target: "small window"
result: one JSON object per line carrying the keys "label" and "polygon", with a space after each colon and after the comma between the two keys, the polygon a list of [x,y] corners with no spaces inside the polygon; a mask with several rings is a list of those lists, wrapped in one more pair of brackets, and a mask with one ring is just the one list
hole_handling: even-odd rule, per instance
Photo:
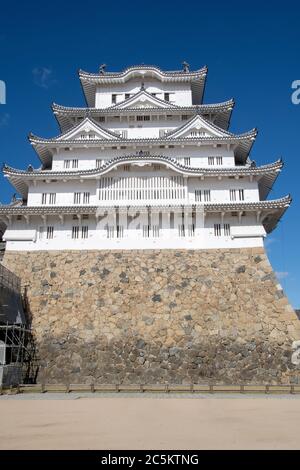
{"label": "small window", "polygon": [[56,193],[50,193],[49,196],[49,204],[55,204],[56,202]]}
{"label": "small window", "polygon": [[89,204],[90,200],[90,193],[88,192],[84,192],[83,195],[83,204]]}
{"label": "small window", "polygon": [[82,217],[83,220],[88,220],[89,218],[89,214],[83,214]]}
{"label": "small window", "polygon": [[214,236],[220,237],[221,235],[221,224],[214,224]]}
{"label": "small window", "polygon": [[170,93],[164,93],[164,100],[166,101],[170,101]]}
{"label": "small window", "polygon": [[211,191],[209,190],[204,190],[204,202],[210,202],[211,200]]}
{"label": "small window", "polygon": [[125,93],[125,100],[126,100],[130,98],[130,94],[129,93]]}
{"label": "small window", "polygon": [[244,190],[242,189],[237,190],[239,191],[239,199],[240,201],[244,201]]}
{"label": "small window", "polygon": [[64,160],[64,167],[65,169],[69,169],[70,167],[70,160]]}
{"label": "small window", "polygon": [[190,166],[190,157],[184,157],[184,165],[186,166]]}
{"label": "small window", "polygon": [[117,100],[117,95],[116,94],[112,94],[112,104],[116,104]]}
{"label": "small window", "polygon": [[107,238],[111,239],[114,238],[114,226],[107,226]]}
{"label": "small window", "polygon": [[143,225],[143,237],[145,238],[149,238],[150,234],[150,226],[148,225]]}
{"label": "small window", "polygon": [[72,168],[78,168],[78,159],[73,159],[72,162]]}
{"label": "small window", "polygon": [[152,228],[152,236],[156,238],[160,237],[159,236],[159,232],[160,230],[159,225],[153,225]]}
{"label": "small window", "polygon": [[52,226],[47,226],[47,239],[53,239],[54,229],[54,227]]}
{"label": "small window", "polygon": [[208,157],[208,165],[214,165],[215,158],[213,157]]}
{"label": "small window", "polygon": [[202,200],[202,193],[201,189],[195,189],[195,201],[197,202],[201,202]]}
{"label": "small window", "polygon": [[42,196],[42,203],[43,205],[47,203],[47,193],[43,193]]}
{"label": "small window", "polygon": [[81,238],[83,239],[87,239],[88,237],[88,226],[82,226],[81,231]]}
{"label": "small window", "polygon": [[153,167],[154,171],[157,171],[161,169],[161,166],[158,164],[154,164]]}
{"label": "small window", "polygon": [[185,237],[185,228],[184,224],[179,224],[178,227],[178,233],[179,237]]}
{"label": "small window", "polygon": [[75,192],[74,195],[74,204],[80,204],[81,202],[81,193],[79,192]]}
{"label": "small window", "polygon": [[224,236],[230,236],[230,225],[229,223],[225,223],[223,227],[224,232]]}
{"label": "small window", "polygon": [[222,163],[222,157],[218,156],[220,157],[216,157],[216,165],[222,165],[223,161]]}
{"label": "small window", "polygon": [[102,160],[100,159],[96,159],[96,168],[100,168],[102,165]]}
{"label": "small window", "polygon": [[72,229],[72,239],[78,239],[79,237],[79,226],[73,226]]}
{"label": "small window", "polygon": [[123,238],[124,234],[124,227],[120,225],[117,225],[116,229],[118,230],[116,230],[117,234],[117,238]]}
{"label": "small window", "polygon": [[230,192],[230,201],[235,202],[236,200],[236,191],[235,189],[231,189]]}
{"label": "small window", "polygon": [[129,170],[130,172],[130,165],[128,164],[123,166],[123,170],[128,172]]}
{"label": "small window", "polygon": [[188,227],[188,236],[191,237],[195,236],[195,224],[189,224]]}

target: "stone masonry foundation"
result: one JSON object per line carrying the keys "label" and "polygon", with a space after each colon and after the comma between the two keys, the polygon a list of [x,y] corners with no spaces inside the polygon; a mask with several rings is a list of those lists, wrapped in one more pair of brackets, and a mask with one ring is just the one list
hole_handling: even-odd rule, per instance
{"label": "stone masonry foundation", "polygon": [[271,383],[300,383],[300,369],[291,362],[293,340],[300,340],[300,323],[277,281],[263,249],[201,250],[176,250],[5,252],[4,265],[21,277],[23,284],[28,286],[28,299],[40,362],[39,381],[73,383],[171,383],[228,383],[232,384]]}

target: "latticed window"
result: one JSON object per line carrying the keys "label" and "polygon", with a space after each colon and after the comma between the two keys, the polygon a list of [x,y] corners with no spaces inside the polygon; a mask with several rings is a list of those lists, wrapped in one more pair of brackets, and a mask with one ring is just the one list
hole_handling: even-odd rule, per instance
{"label": "latticed window", "polygon": [[220,237],[221,235],[221,224],[214,224],[214,236]]}
{"label": "latticed window", "polygon": [[56,202],[56,193],[50,193],[49,196],[49,204],[55,204]]}
{"label": "latticed window", "polygon": [[155,237],[159,237],[160,232],[160,228],[159,225],[153,225],[152,228],[152,236]]}
{"label": "latticed window", "polygon": [[72,229],[72,239],[78,239],[79,237],[79,226],[73,226]]}
{"label": "latticed window", "polygon": [[[99,180],[99,199],[103,201],[116,201],[139,200],[158,200],[181,199],[185,199],[185,191],[184,180],[182,176],[172,176],[168,177],[164,176],[130,176],[114,177],[104,177]],[[128,171],[127,167],[124,165],[124,171]]]}
{"label": "latticed window", "polygon": [[215,158],[213,157],[208,157],[208,165],[214,165],[215,163]]}
{"label": "latticed window", "polygon": [[149,238],[150,234],[150,225],[143,225],[143,237],[145,238]]}
{"label": "latticed window", "polygon": [[190,157],[184,157],[184,164],[185,166],[189,166],[191,163]]}
{"label": "latticed window", "polygon": [[195,189],[195,201],[197,202],[201,202],[202,200],[202,193],[201,189]]}
{"label": "latticed window", "polygon": [[195,236],[195,224],[189,224],[188,227],[188,236],[191,237]]}
{"label": "latticed window", "polygon": [[65,169],[69,169],[70,167],[70,160],[64,160],[64,167]]}
{"label": "latticed window", "polygon": [[223,227],[224,232],[224,236],[230,236],[230,225],[229,223],[225,223]]}
{"label": "latticed window", "polygon": [[203,193],[204,193],[204,202],[209,202],[211,199],[211,191],[206,189]]}
{"label": "latticed window", "polygon": [[78,159],[73,159],[72,162],[72,168],[78,168]]}
{"label": "latticed window", "polygon": [[114,226],[107,226],[107,238],[111,239],[114,238]]}
{"label": "latticed window", "polygon": [[47,202],[47,193],[43,193],[42,196],[42,204],[46,204]]}
{"label": "latticed window", "polygon": [[219,157],[216,157],[216,165],[222,165],[223,161],[222,157],[221,156],[217,156]]}
{"label": "latticed window", "polygon": [[83,239],[87,239],[88,237],[88,226],[82,226],[81,229],[81,238]]}
{"label": "latticed window", "polygon": [[178,233],[179,237],[185,237],[185,228],[184,224],[179,224],[178,227]]}
{"label": "latticed window", "polygon": [[234,201],[232,202],[236,201],[236,191],[235,189],[231,189],[230,192],[230,201]]}
{"label": "latticed window", "polygon": [[74,195],[74,204],[80,204],[81,202],[81,193],[79,192],[75,192]]}
{"label": "latticed window", "polygon": [[83,204],[89,204],[90,200],[90,193],[88,192],[84,192],[83,195]]}
{"label": "latticed window", "polygon": [[239,199],[240,201],[244,201],[244,190],[242,189],[237,190],[239,191]]}
{"label": "latticed window", "polygon": [[53,239],[54,231],[54,227],[52,226],[47,226],[47,230],[46,235],[47,239]]}
{"label": "latticed window", "polygon": [[124,234],[124,227],[120,225],[117,225],[116,230],[117,234],[117,238],[123,238]]}
{"label": "latticed window", "polygon": [[102,160],[100,159],[96,159],[96,168],[100,168],[102,165]]}

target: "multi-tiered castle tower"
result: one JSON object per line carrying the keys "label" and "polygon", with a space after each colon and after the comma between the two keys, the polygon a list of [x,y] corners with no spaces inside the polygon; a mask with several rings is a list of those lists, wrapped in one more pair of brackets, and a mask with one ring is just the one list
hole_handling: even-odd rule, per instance
{"label": "multi-tiered castle tower", "polygon": [[61,134],[55,138],[46,139],[30,135],[29,139],[41,161],[41,169],[18,170],[5,165],[3,172],[22,197],[23,203],[0,208],[0,213],[8,225],[5,235],[8,250],[42,250],[136,248],[190,248],[195,249],[261,247],[266,233],[271,232],[290,203],[290,197],[274,200],[266,200],[273,183],[282,167],[281,161],[261,166],[250,160],[249,154],[256,136],[256,130],[237,135],[227,131],[234,100],[216,104],[202,104],[202,100],[207,68],[191,73],[186,65],[183,71],[164,72],[156,67],[137,66],[128,68],[123,73],[108,73],[102,68],[99,74],[79,73],[88,108],[68,108],[53,104],[53,110],[61,129]]}
{"label": "multi-tiered castle tower", "polygon": [[[255,129],[241,134],[233,134],[228,129],[234,100],[216,104],[202,104],[207,68],[192,72],[185,62],[182,70],[166,72],[154,66],[132,66],[119,73],[107,72],[103,64],[96,75],[80,71],[79,75],[87,103],[87,108],[71,108],[53,104],[53,110],[61,130],[59,137],[43,138],[30,134],[29,139],[41,161],[41,168],[15,169],[5,165],[4,174],[22,197],[9,205],[0,207],[0,217],[5,224],[6,262],[25,276],[32,293],[31,302],[40,343],[49,356],[49,343],[61,340],[62,326],[64,332],[76,330],[67,356],[71,359],[75,349],[80,367],[69,368],[65,374],[79,374],[84,380],[97,372],[101,380],[124,380],[133,376],[132,365],[139,371],[136,380],[181,380],[213,377],[227,380],[231,356],[224,352],[223,337],[230,338],[229,343],[242,340],[243,344],[260,333],[291,346],[291,341],[282,330],[265,322],[266,298],[276,313],[284,306],[295,338],[297,324],[291,309],[276,282],[263,252],[263,238],[275,228],[291,201],[289,196],[274,200],[266,199],[282,167],[282,160],[259,166],[248,157],[257,134]],[[111,351],[106,372],[102,364],[89,373],[84,344],[99,341],[105,351]],[[46,371],[51,379],[56,380],[59,374],[55,357]],[[206,357],[215,357],[223,354],[222,368],[216,369],[216,358],[208,367]],[[161,367],[153,375],[149,353]],[[207,331],[215,336],[212,343],[207,341]],[[239,333],[242,322],[241,314],[247,333]],[[256,377],[252,369],[247,378]],[[242,362],[237,377],[244,369]],[[264,300],[260,298],[271,288]],[[113,368],[116,360],[120,367]]]}

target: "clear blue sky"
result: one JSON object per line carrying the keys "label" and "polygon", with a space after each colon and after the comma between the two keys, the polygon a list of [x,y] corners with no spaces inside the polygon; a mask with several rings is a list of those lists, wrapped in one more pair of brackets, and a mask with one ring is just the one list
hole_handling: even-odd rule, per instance
{"label": "clear blue sky", "polygon": [[[107,70],[116,71],[133,64],[156,64],[165,70],[181,68],[182,60],[188,61],[194,70],[206,64],[209,69],[204,100],[206,103],[222,101],[234,97],[236,102],[231,123],[232,132],[242,132],[257,126],[260,131],[250,157],[260,164],[272,162],[282,155],[285,166],[269,197],[276,198],[291,192],[293,203],[276,230],[267,238],[267,250],[271,261],[293,305],[300,308],[299,234],[300,230],[299,212],[300,160],[300,107],[291,103],[291,83],[300,78],[300,3],[295,1],[277,2],[252,1],[248,2],[227,1],[171,0],[145,2],[138,0],[105,2],[89,0],[79,3],[53,0],[49,2],[2,2],[0,30],[0,80],[5,80],[7,87],[7,105],[0,105],[0,160],[18,168],[24,168],[30,163],[38,167],[39,162],[27,139],[29,131],[48,138],[60,133],[50,108],[52,101],[65,105],[84,106],[84,100],[77,74],[79,68],[94,72],[103,61],[108,65]],[[7,203],[15,190],[0,176],[0,200]]]}

